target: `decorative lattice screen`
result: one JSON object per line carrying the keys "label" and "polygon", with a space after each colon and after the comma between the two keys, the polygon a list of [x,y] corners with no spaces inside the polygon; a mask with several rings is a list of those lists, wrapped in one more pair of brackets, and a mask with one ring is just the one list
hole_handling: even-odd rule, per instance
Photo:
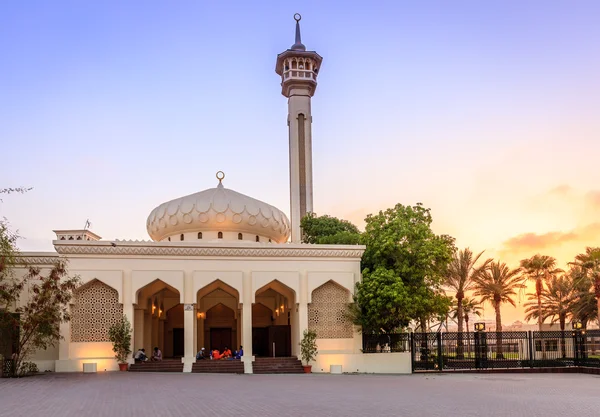
{"label": "decorative lattice screen", "polygon": [[332,282],[328,282],[313,291],[312,296],[312,302],[308,307],[309,324],[309,329],[316,331],[318,338],[326,338],[330,339],[349,338],[353,338],[353,332],[352,323],[346,318],[345,314],[347,310],[349,294],[347,290]]}
{"label": "decorative lattice screen", "polygon": [[116,290],[99,281],[95,280],[85,285],[76,291],[75,298],[75,303],[71,308],[71,342],[102,342],[109,341],[108,336],[108,331],[111,326],[122,318],[123,312],[122,306],[118,301],[118,294]]}

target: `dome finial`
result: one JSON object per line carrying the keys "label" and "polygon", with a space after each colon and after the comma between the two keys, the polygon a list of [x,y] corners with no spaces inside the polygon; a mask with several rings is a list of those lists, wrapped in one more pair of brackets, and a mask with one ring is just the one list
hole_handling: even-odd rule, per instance
{"label": "dome finial", "polygon": [[301,40],[301,36],[299,23],[301,19],[301,15],[299,13],[295,13],[294,16],[294,20],[296,21],[295,42],[290,49],[293,50],[301,51],[305,51],[306,49],[304,45],[302,44]]}
{"label": "dome finial", "polygon": [[216,177],[219,181],[219,186],[222,186],[222,181],[225,177],[225,173],[223,171],[219,171],[216,173]]}

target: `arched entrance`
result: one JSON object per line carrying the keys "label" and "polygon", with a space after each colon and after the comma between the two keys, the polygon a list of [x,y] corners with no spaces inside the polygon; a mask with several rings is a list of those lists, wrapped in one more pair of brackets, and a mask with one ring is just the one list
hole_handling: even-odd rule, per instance
{"label": "arched entrance", "polygon": [[252,307],[252,336],[253,354],[258,357],[288,357],[292,355],[292,327],[295,321],[295,294],[293,290],[276,280],[275,280],[256,291],[255,302]]}
{"label": "arched entrance", "polygon": [[197,339],[196,337],[197,350],[203,347],[207,350],[212,350],[217,349],[221,352],[227,347],[234,351],[241,345],[241,324],[239,308],[239,294],[235,289],[219,280],[216,280],[198,291],[197,296]]}
{"label": "arched entrance", "polygon": [[175,358],[184,356],[184,337],[183,306],[180,302],[180,295],[179,291],[161,280],[157,279],[138,290],[136,298],[137,303],[135,307],[134,322],[134,345],[131,350],[145,349],[149,357],[154,347],[158,347],[163,353],[163,358]]}

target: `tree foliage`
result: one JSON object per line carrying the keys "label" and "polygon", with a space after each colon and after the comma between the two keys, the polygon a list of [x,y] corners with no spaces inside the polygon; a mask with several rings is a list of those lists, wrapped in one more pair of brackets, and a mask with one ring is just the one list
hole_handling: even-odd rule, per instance
{"label": "tree foliage", "polygon": [[318,216],[313,213],[308,213],[301,221],[301,227],[303,236],[302,243],[321,244],[360,244],[361,235],[357,227],[348,221],[339,219],[328,215]]}
{"label": "tree foliage", "polygon": [[303,333],[303,337],[300,343],[301,356],[306,365],[308,366],[310,361],[314,361],[318,353],[316,341],[317,335],[314,330],[306,329]]}
{"label": "tree foliage", "polygon": [[[478,268],[474,267],[483,253],[483,251],[476,255],[468,248],[455,252],[448,268],[444,285],[455,292],[457,313],[458,332],[462,334],[463,328],[463,305],[462,301],[465,297],[465,293],[471,290],[474,283],[474,278],[480,268],[485,268],[490,261],[489,259],[482,265]],[[462,340],[459,339],[460,345],[462,345]]]}
{"label": "tree foliage", "polygon": [[[0,331],[4,336],[0,337],[4,341],[11,340],[14,345],[14,353],[12,358],[14,362],[13,372],[18,375],[26,371],[25,360],[38,350],[44,350],[51,346],[55,346],[60,337],[60,323],[69,320],[68,305],[79,282],[77,277],[72,278],[68,276],[65,261],[58,261],[47,274],[35,267],[29,267],[24,276],[15,276],[14,267],[17,262],[16,236],[9,231],[8,227],[5,222],[0,225],[0,295]],[[26,302],[19,302],[21,295],[27,291]]]}
{"label": "tree foliage", "polygon": [[397,205],[393,208],[367,216],[362,241],[367,247],[362,259],[363,279],[357,286],[354,298],[356,306],[352,313],[355,324],[362,325],[363,330],[374,333],[391,332],[406,326],[412,320],[424,321],[434,317],[445,318],[452,300],[443,294],[441,287],[454,250],[454,239],[448,236],[434,234],[431,228],[432,219],[430,211],[419,204],[412,206]]}
{"label": "tree foliage", "polygon": [[131,346],[131,336],[132,330],[131,325],[126,316],[123,316],[121,320],[112,325],[108,333],[109,340],[113,343],[113,352],[115,353],[115,357],[120,364],[127,363],[128,356],[132,353]]}

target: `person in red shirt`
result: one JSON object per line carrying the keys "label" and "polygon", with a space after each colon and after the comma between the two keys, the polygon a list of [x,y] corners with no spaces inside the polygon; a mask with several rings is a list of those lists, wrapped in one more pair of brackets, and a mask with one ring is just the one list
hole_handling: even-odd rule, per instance
{"label": "person in red shirt", "polygon": [[213,360],[218,360],[222,358],[222,356],[219,351],[220,350],[214,349],[212,355]]}
{"label": "person in red shirt", "polygon": [[232,357],[232,353],[230,349],[226,346],[223,353],[222,358],[223,359],[228,359]]}

